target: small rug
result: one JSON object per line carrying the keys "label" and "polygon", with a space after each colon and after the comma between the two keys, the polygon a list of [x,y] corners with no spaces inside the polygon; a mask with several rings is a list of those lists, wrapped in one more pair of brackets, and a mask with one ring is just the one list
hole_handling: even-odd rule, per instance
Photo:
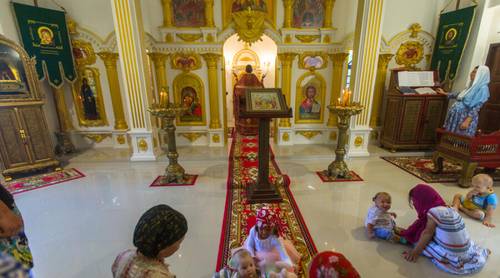
{"label": "small rug", "polygon": [[[458,182],[461,172],[461,165],[453,163],[448,160],[444,160],[442,173],[437,174],[432,172],[434,168],[434,164],[431,157],[417,156],[393,156],[389,157],[380,157],[383,159],[428,183],[451,183]],[[489,173],[493,178],[495,180],[500,180],[500,170],[497,169],[494,173]],[[478,173],[482,171],[482,168],[479,168],[475,171]]]}
{"label": "small rug", "polygon": [[16,194],[57,184],[80,178],[85,177],[85,175],[77,170],[73,168],[69,168],[58,171],[16,179],[5,183],[4,186],[11,194]]}
{"label": "small rug", "polygon": [[170,183],[166,181],[166,176],[161,175],[156,178],[150,185],[150,187],[159,187],[178,186],[193,186],[195,183],[198,177],[198,175],[193,175],[187,174],[185,175],[186,179],[181,183]]}
{"label": "small rug", "polygon": [[229,173],[227,183],[227,191],[224,215],[216,269],[217,271],[226,266],[232,249],[242,246],[255,219],[255,212],[263,206],[270,207],[279,211],[279,215],[284,227],[284,238],[291,241],[295,248],[301,255],[301,260],[299,268],[299,277],[306,277],[307,266],[317,252],[315,245],[289,187],[290,183],[288,176],[282,174],[275,160],[271,156],[269,173],[271,181],[279,184],[278,191],[283,199],[282,203],[251,204],[247,202],[246,187],[257,179],[258,156],[257,158],[258,142],[256,136],[245,136],[235,133],[235,137],[232,142],[229,159]]}
{"label": "small rug", "polygon": [[337,179],[329,177],[326,170],[322,170],[324,171],[317,171],[316,173],[322,181],[323,182],[346,182],[363,181],[363,180],[358,174],[353,171],[350,171],[351,176],[352,177],[348,179],[342,178],[337,178]]}

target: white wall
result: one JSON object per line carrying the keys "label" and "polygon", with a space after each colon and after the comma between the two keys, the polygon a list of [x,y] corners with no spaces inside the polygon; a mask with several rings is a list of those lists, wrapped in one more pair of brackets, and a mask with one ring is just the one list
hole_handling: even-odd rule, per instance
{"label": "white wall", "polygon": [[398,33],[406,30],[412,23],[419,23],[424,31],[434,33],[434,26],[437,25],[438,20],[437,15],[443,2],[448,0],[420,0],[416,1],[410,0],[386,0],[384,4],[384,9],[383,30],[382,35],[384,39],[389,40]]}
{"label": "white wall", "polygon": [[340,42],[344,40],[346,36],[354,33],[355,24],[356,22],[357,4],[358,0],[337,0],[334,5],[332,23],[333,21],[333,26],[337,29],[334,36],[333,41]]}
{"label": "white wall", "polygon": [[161,0],[141,0],[141,4],[142,14],[143,19],[144,31],[152,35],[157,41],[161,41],[164,39],[160,37],[159,29],[163,24],[163,14],[162,10]]}

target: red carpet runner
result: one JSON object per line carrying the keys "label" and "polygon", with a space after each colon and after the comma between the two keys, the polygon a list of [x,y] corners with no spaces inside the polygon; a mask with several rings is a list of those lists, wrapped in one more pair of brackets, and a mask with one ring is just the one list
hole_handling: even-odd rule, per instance
{"label": "red carpet runner", "polygon": [[[247,235],[249,230],[255,222],[255,211],[264,204],[251,204],[247,202],[245,189],[248,184],[256,180],[257,176],[258,158],[257,160],[258,148],[257,136],[243,136],[239,134],[235,134],[231,147],[229,159],[229,171],[227,183],[227,191],[223,223],[217,263],[217,271],[226,265],[230,256],[231,249],[238,247],[242,245]],[[317,251],[316,247],[310,235],[292,194],[289,187],[290,183],[288,176],[282,174],[275,160],[273,155],[271,155],[270,168],[270,179],[284,185],[278,187],[280,193],[283,198],[283,202],[279,204],[265,204],[267,206],[280,208],[280,217],[285,224],[285,238],[291,241],[302,257],[299,269],[299,277],[304,277],[307,270],[307,266]]]}

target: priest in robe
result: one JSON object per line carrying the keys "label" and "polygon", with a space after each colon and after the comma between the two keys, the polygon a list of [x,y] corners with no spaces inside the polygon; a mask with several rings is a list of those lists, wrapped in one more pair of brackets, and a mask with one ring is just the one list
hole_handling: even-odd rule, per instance
{"label": "priest in robe", "polygon": [[239,115],[240,107],[244,107],[246,105],[246,101],[245,92],[247,88],[264,88],[263,82],[253,73],[253,69],[251,65],[247,65],[244,72],[238,79],[233,91],[234,93],[233,99],[234,103],[233,107],[235,120],[236,131],[243,135],[256,135],[258,132],[258,119],[240,118]]}

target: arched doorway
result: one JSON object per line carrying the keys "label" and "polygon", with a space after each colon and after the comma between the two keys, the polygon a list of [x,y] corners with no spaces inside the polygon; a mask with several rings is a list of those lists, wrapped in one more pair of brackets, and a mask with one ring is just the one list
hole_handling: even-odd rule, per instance
{"label": "arched doorway", "polygon": [[239,76],[244,71],[247,64],[253,65],[255,75],[260,78],[264,77],[263,82],[265,88],[272,88],[276,86],[275,82],[276,78],[276,67],[277,45],[270,37],[263,35],[261,41],[249,45],[242,41],[238,41],[238,36],[234,34],[226,40],[223,46],[223,51],[225,66],[225,77],[226,99],[225,108],[227,126],[230,132],[235,125],[233,111],[233,90],[236,80],[235,76]]}

